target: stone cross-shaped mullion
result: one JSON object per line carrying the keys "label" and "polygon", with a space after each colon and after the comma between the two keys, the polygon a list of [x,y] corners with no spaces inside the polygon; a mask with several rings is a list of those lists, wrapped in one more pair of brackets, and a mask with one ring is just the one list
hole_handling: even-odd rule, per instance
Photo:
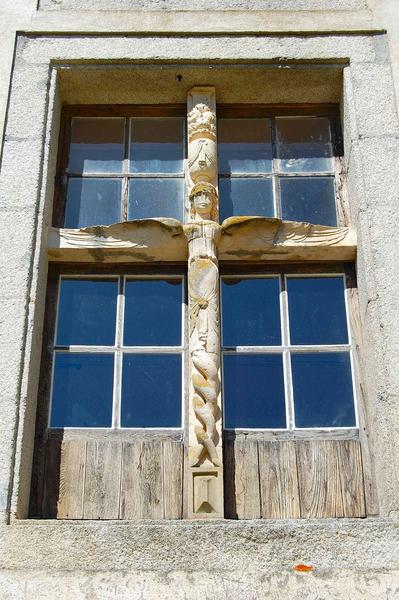
{"label": "stone cross-shaped mullion", "polygon": [[220,335],[219,276],[217,245],[221,235],[218,220],[218,210],[215,89],[210,87],[197,87],[190,91],[188,97],[188,189],[189,219],[184,229],[188,244],[189,341],[190,383],[188,470],[187,474],[188,490],[188,518],[208,518],[223,517],[223,466],[222,443],[222,414],[220,384]]}

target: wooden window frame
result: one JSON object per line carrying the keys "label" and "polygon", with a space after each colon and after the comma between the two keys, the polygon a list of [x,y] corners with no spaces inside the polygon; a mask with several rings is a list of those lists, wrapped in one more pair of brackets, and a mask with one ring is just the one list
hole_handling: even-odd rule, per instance
{"label": "wooden window frame", "polygon": [[[186,105],[160,104],[158,105],[82,105],[64,106],[62,110],[59,141],[52,223],[54,227],[62,228],[64,224],[68,181],[70,177],[118,179],[122,181],[121,202],[121,221],[126,221],[128,214],[128,199],[129,187],[128,183],[129,179],[162,178],[176,178],[185,180],[185,169],[184,164],[181,172],[172,174],[154,173],[131,173],[129,169],[130,119],[135,117],[140,118],[181,118],[186,119]],[[124,118],[124,156],[122,173],[88,173],[82,174],[74,173],[68,174],[67,170],[71,137],[71,125],[73,117],[83,117],[94,118],[98,117],[119,118]],[[183,142],[185,149],[187,146],[186,127],[184,127]]]}

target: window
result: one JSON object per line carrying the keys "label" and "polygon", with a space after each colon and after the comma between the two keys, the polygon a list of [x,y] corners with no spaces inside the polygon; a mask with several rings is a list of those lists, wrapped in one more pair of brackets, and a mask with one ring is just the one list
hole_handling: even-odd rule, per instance
{"label": "window", "polygon": [[67,134],[61,158],[62,185],[58,185],[60,194],[54,217],[55,224],[68,228],[77,228],[95,225],[107,225],[126,220],[156,217],[168,217],[183,220],[184,192],[185,120],[179,106],[161,111],[155,109],[122,111],[123,116],[109,116],[109,110],[99,108],[89,112],[90,116],[81,116],[83,111],[76,108],[64,111],[64,125]]}
{"label": "window", "polygon": [[247,429],[353,428],[356,424],[351,364],[351,346],[348,330],[345,297],[345,278],[342,273],[334,274],[317,273],[307,274],[286,272],[282,274],[234,276],[223,276],[221,288],[222,302],[224,397],[224,426],[228,429]]}
{"label": "window", "polygon": [[182,376],[184,293],[182,276],[167,276],[135,277],[127,275],[93,276],[82,275],[78,277],[61,276],[59,282],[57,322],[54,345],[50,419],[50,428],[81,427],[103,428],[182,427]]}
{"label": "window", "polygon": [[315,108],[312,114],[302,116],[285,110],[283,115],[277,108],[272,114],[270,110],[222,108],[219,112],[218,127],[218,154],[221,221],[230,216],[251,215],[282,218],[286,220],[311,222],[324,225],[337,226],[335,181],[335,157],[339,152],[339,129],[334,113],[319,114]]}
{"label": "window", "polygon": [[[89,108],[70,107],[64,111],[65,142],[62,149],[59,169],[61,174],[54,218],[54,225],[70,228],[112,224],[119,221],[157,217],[169,217],[184,221],[184,174],[186,154],[184,106],[161,108]],[[337,157],[340,153],[340,131],[336,111],[322,107],[309,110],[299,108],[281,109],[221,106],[218,112],[218,150],[220,222],[229,216],[255,215],[334,226],[338,224],[336,198],[339,187]]]}

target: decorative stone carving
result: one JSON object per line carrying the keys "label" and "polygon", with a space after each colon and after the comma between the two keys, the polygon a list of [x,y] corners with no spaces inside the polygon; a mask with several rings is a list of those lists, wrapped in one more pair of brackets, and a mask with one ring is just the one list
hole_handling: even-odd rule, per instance
{"label": "decorative stone carving", "polygon": [[[217,208],[217,157],[216,134],[216,113],[215,90],[210,88],[193,88],[188,95],[188,192],[190,221],[193,217],[192,204],[197,201],[200,210],[200,202],[210,201]],[[218,220],[218,214],[217,209],[211,216],[211,220]],[[201,215],[200,211],[196,214]]]}

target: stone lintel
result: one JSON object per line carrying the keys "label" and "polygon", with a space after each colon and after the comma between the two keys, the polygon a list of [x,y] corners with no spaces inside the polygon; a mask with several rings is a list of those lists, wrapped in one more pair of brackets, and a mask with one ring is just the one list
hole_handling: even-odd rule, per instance
{"label": "stone lintel", "polygon": [[[338,261],[354,260],[356,254],[356,231],[343,227],[331,227],[299,222],[283,221],[279,219],[259,217],[232,217],[225,220],[220,227],[221,237],[218,246],[218,260],[257,262],[266,260],[305,261],[333,260]],[[118,262],[185,262],[188,257],[188,244],[184,232],[187,227],[175,219],[145,219],[104,226],[89,227],[78,229],[62,229],[50,228],[48,238],[48,257],[51,262],[101,262],[105,263]]]}

